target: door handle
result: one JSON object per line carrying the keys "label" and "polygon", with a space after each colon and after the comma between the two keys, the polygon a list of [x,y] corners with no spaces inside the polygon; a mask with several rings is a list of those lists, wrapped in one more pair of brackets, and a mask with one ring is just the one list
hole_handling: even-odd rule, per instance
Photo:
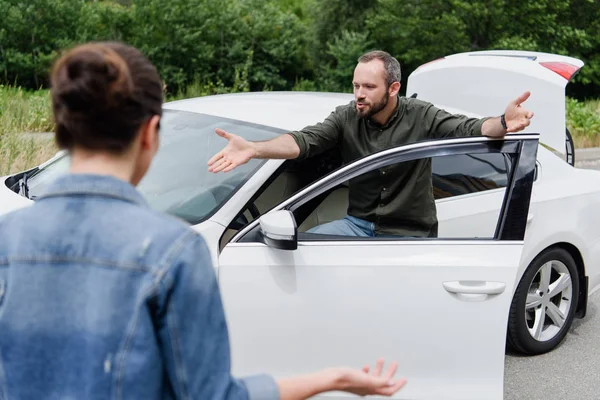
{"label": "door handle", "polygon": [[494,295],[503,293],[506,287],[506,284],[501,282],[477,281],[451,281],[447,282],[443,282],[443,286],[446,291],[456,294],[479,294]]}

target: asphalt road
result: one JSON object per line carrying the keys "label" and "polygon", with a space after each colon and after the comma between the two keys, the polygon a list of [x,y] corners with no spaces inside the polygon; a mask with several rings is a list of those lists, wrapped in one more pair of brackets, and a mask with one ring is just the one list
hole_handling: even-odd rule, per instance
{"label": "asphalt road", "polygon": [[591,169],[600,170],[600,160],[585,160],[587,161],[576,162],[576,167],[586,169]]}
{"label": "asphalt road", "polygon": [[[555,350],[543,355],[532,357],[525,357],[512,353],[507,353],[505,361],[504,394],[504,400],[585,400],[600,399],[600,312],[600,292],[596,292],[589,299],[587,314],[585,318],[575,320],[569,332],[561,344]],[[593,157],[576,162],[576,167],[600,170],[600,160]]]}

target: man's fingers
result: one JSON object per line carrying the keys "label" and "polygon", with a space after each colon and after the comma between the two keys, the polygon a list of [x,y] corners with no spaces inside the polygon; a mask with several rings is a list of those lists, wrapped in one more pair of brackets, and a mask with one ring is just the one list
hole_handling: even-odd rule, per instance
{"label": "man's fingers", "polygon": [[212,172],[216,172],[215,173],[219,172],[223,170],[227,167],[231,165],[231,163],[227,161],[224,161],[214,168],[213,168]]}
{"label": "man's fingers", "polygon": [[224,169],[223,172],[228,172],[232,170],[237,167],[237,165],[233,163],[230,163],[229,166]]}
{"label": "man's fingers", "polygon": [[225,159],[223,158],[221,158],[216,161],[209,167],[209,171],[211,172],[213,171],[225,162]]}
{"label": "man's fingers", "polygon": [[227,162],[226,158],[224,157],[218,160],[213,164],[211,168],[214,170],[222,165]]}
{"label": "man's fingers", "polygon": [[225,131],[219,128],[216,128],[215,131],[218,135],[228,140],[230,139],[231,135]]}
{"label": "man's fingers", "polygon": [[525,101],[530,97],[530,93],[531,92],[527,91],[525,92],[514,100],[514,104],[518,106],[519,105]]}
{"label": "man's fingers", "polygon": [[208,165],[210,166],[215,163],[215,162],[223,157],[223,153],[222,151],[216,154],[208,161]]}

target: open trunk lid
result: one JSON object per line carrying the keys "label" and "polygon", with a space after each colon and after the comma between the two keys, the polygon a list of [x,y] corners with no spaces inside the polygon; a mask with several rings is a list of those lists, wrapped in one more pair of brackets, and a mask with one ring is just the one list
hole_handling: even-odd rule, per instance
{"label": "open trunk lid", "polygon": [[432,103],[442,108],[451,107],[472,114],[484,116],[498,116],[502,114],[509,102],[527,90],[532,94],[522,106],[535,113],[531,123],[522,133],[540,133],[540,141],[560,153],[565,154],[566,127],[565,106],[565,88],[568,83],[584,64],[581,60],[570,57],[538,52],[497,50],[453,54],[422,65],[408,77],[406,96],[410,96],[416,93],[418,98]]}

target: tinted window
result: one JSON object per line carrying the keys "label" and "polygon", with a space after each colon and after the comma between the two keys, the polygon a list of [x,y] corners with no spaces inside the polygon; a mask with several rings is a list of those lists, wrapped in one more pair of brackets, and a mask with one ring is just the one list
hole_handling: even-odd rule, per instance
{"label": "tinted window", "polygon": [[[160,148],[147,174],[137,187],[153,208],[180,217],[191,223],[198,223],[212,214],[242,185],[247,181],[264,161],[254,159],[230,172],[217,174],[208,172],[207,161],[227,144],[226,140],[216,135],[215,128],[220,128],[243,137],[248,140],[255,141],[267,140],[275,137],[283,131],[263,126],[208,115],[170,110],[165,110],[161,123]],[[42,192],[50,181],[68,171],[70,161],[68,154],[43,168],[29,180],[30,195],[33,199]]]}
{"label": "tinted window", "polygon": [[433,177],[432,175],[434,195],[436,199],[444,198],[506,187],[508,176],[506,156],[499,153],[488,153],[484,154],[464,155],[456,155],[441,157],[436,157],[432,159],[432,163]]}

